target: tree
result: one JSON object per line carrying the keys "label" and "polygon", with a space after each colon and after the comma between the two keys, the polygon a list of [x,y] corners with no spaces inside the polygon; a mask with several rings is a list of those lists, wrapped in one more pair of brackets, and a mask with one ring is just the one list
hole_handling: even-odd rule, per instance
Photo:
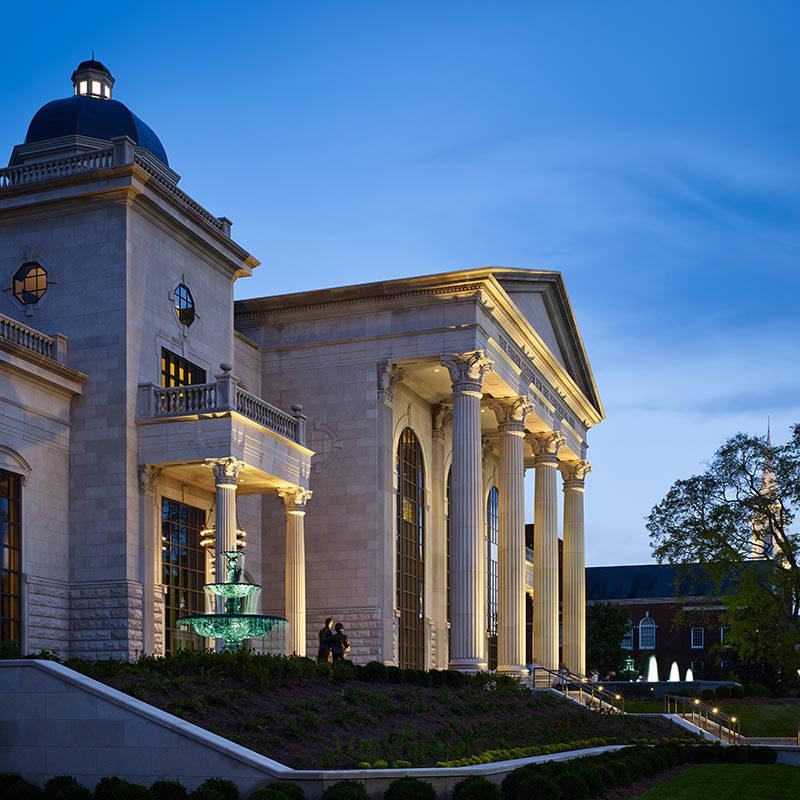
{"label": "tree", "polygon": [[791,531],[800,497],[800,424],[793,426],[793,436],[786,445],[775,447],[767,439],[738,433],[719,447],[705,473],[675,482],[663,500],[653,508],[647,520],[653,554],[660,563],[682,564],[697,563],[714,582],[719,596],[725,598],[724,624],[729,627],[725,643],[733,646],[741,664],[758,669],[776,685],[796,672],[800,647],[800,534]]}
{"label": "tree", "polygon": [[623,607],[609,603],[599,603],[588,606],[586,610],[586,652],[587,666],[591,669],[597,669],[601,675],[620,670],[623,664],[625,653],[621,645],[630,624],[628,611]]}

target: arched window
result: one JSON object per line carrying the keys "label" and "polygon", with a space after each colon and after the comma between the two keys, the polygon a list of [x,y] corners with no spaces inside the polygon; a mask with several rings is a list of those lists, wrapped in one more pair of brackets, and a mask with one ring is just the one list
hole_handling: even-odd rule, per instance
{"label": "arched window", "polygon": [[498,488],[493,486],[490,490],[487,500],[486,511],[486,580],[487,592],[486,596],[487,606],[486,617],[487,623],[487,654],[489,670],[497,669],[498,655],[497,631],[498,621],[498,532]]}
{"label": "arched window", "polygon": [[447,472],[445,504],[446,549],[446,601],[447,607],[446,614],[448,626],[448,655],[451,650],[451,582],[450,578],[451,560],[451,537],[450,514],[451,488],[451,480],[452,468],[449,468]]}
{"label": "arched window", "polygon": [[188,327],[194,322],[196,316],[194,299],[190,290],[185,284],[181,283],[174,289],[174,304],[175,312],[180,323]]}
{"label": "arched window", "polygon": [[21,588],[22,578],[21,555],[21,498],[22,476],[0,468],[0,529],[3,533],[0,537],[0,644],[15,643],[21,645]]}
{"label": "arched window", "polygon": [[634,649],[634,626],[633,621],[629,619],[627,623],[626,632],[621,641],[620,646],[623,649],[630,651]]}
{"label": "arched window", "polygon": [[397,461],[398,492],[396,538],[397,548],[397,604],[400,612],[399,629],[399,667],[423,669],[425,640],[424,621],[424,522],[425,498],[424,470],[421,447],[417,438],[409,427],[402,432],[398,446]]}
{"label": "arched window", "polygon": [[656,646],[656,624],[652,618],[647,616],[639,622],[639,650],[654,650]]}

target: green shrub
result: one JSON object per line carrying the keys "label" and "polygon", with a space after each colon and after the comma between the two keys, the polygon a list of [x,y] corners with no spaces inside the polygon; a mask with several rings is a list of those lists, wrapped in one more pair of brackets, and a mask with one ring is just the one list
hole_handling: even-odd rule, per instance
{"label": "green shrub", "polygon": [[155,782],[151,785],[150,790],[154,800],[187,800],[187,790],[182,784],[176,781],[164,780],[160,780]]}
{"label": "green shrub", "polygon": [[46,782],[43,788],[46,800],[93,800],[93,792],[79,783],[75,777],[67,775],[53,777]]}
{"label": "green shrub", "polygon": [[127,781],[117,777],[106,777],[99,780],[94,791],[95,800],[153,800],[151,793],[147,787]]}
{"label": "green shrub", "polygon": [[[505,800],[561,800],[562,795],[559,786],[551,779],[528,768],[522,768],[507,775],[502,784],[502,789]],[[513,781],[508,781],[515,773],[519,773]]]}
{"label": "green shrub", "polygon": [[18,776],[12,776],[20,779],[14,780],[2,793],[3,800],[40,800],[44,797],[42,789],[38,786],[27,781]]}
{"label": "green shrub", "polygon": [[588,800],[589,794],[588,786],[581,775],[574,771],[564,768],[554,777],[554,781],[560,790],[562,797],[571,800]]}
{"label": "green shrub", "polygon": [[466,779],[458,783],[454,788],[452,796],[453,800],[502,800],[502,794],[499,787],[494,783],[481,776],[471,776]]}
{"label": "green shrub", "polygon": [[601,776],[597,770],[588,765],[572,762],[570,766],[570,771],[581,778],[587,789],[587,797],[592,798],[598,798],[603,796],[605,791],[605,785]]}
{"label": "green shrub", "polygon": [[24,780],[21,775],[13,773],[0,773],[0,800],[4,797],[5,792],[13,785]]}
{"label": "green shrub", "polygon": [[326,789],[322,794],[320,800],[370,800],[363,783],[355,781],[339,781]]}
{"label": "green shrub", "polygon": [[256,791],[249,796],[249,800],[305,800],[306,796],[302,788],[299,784],[291,782],[276,782],[263,787]]}
{"label": "green shrub", "polygon": [[223,800],[241,800],[238,786],[231,780],[217,777],[213,777],[205,780],[199,788],[209,788],[217,792],[222,796]]}
{"label": "green shrub", "polygon": [[365,665],[359,670],[359,678],[365,682],[374,683],[380,683],[386,680],[387,667],[381,662],[372,660]]}
{"label": "green shrub", "polygon": [[405,776],[394,781],[389,785],[384,794],[384,800],[437,800],[437,793],[432,784],[409,776]]}
{"label": "green shrub", "polygon": [[191,792],[188,796],[188,800],[224,800],[222,794],[215,789],[208,786],[201,785]]}

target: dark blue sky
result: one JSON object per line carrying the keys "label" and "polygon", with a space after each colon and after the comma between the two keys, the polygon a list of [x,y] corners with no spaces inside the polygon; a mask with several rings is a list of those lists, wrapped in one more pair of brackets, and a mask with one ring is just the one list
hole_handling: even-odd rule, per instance
{"label": "dark blue sky", "polygon": [[588,556],[591,564],[635,563],[650,560],[643,518],[676,478],[696,473],[725,437],[740,430],[763,434],[770,414],[774,441],[786,440],[790,423],[800,420],[800,384],[797,297],[800,286],[800,116],[798,100],[800,5],[794,2],[408,2],[295,2],[144,3],[75,8],[52,2],[6,8],[0,66],[0,158],[24,139],[28,121],[43,102],[70,94],[70,71],[93,50],[117,78],[114,94],[157,131],[187,192],[213,212],[234,219],[234,237],[264,263],[252,280],[239,282],[238,297],[256,296],[492,264],[563,271],[608,418],[590,434],[592,473],[587,480]]}

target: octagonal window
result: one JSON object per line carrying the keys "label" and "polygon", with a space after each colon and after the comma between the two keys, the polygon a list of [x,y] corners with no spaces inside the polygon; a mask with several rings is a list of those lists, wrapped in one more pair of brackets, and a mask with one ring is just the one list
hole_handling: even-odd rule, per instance
{"label": "octagonal window", "polygon": [[182,283],[176,287],[174,294],[174,305],[176,314],[181,324],[189,326],[195,321],[195,304],[191,292],[187,286]]}
{"label": "octagonal window", "polygon": [[13,280],[13,292],[16,299],[21,303],[27,305],[38,303],[47,290],[47,271],[36,261],[24,263],[16,273]]}

